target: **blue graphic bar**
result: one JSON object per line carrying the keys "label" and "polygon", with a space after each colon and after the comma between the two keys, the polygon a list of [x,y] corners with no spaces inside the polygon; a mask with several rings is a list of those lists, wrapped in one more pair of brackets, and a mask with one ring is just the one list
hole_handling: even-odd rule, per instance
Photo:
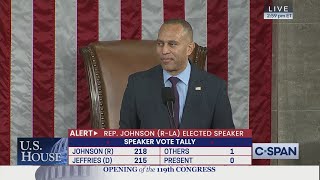
{"label": "blue graphic bar", "polygon": [[252,147],[252,138],[69,138],[69,147]]}

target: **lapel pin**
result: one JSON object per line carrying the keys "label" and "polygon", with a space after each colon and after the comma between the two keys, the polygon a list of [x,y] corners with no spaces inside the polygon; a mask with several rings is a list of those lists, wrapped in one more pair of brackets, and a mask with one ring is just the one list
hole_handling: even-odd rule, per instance
{"label": "lapel pin", "polygon": [[196,92],[197,91],[201,91],[201,87],[195,87]]}

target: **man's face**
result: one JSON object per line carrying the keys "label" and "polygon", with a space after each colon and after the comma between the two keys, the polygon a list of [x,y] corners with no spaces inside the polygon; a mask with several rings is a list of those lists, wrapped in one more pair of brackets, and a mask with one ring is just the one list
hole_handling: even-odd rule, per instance
{"label": "man's face", "polygon": [[167,71],[172,75],[176,75],[183,71],[187,67],[188,57],[192,52],[194,47],[194,44],[191,39],[184,30],[182,26],[178,24],[166,24],[161,27],[159,31],[157,43],[157,52],[160,58],[160,62],[163,69]]}

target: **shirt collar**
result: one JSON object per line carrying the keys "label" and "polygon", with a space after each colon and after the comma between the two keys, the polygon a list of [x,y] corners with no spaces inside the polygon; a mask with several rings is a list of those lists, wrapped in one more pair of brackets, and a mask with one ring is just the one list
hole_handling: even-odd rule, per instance
{"label": "shirt collar", "polygon": [[[188,61],[186,68],[180,73],[177,75],[173,77],[178,77],[185,85],[189,85],[188,84],[190,78],[191,68],[190,62]],[[170,75],[170,73],[165,70],[163,70],[163,79],[165,84],[171,76],[172,77],[172,75]]]}

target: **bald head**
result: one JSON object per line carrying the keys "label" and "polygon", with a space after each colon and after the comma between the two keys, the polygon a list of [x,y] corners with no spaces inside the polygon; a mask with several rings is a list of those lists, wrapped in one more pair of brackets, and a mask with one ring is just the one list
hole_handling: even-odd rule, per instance
{"label": "bald head", "polygon": [[185,37],[190,41],[188,42],[193,42],[193,31],[191,25],[186,21],[182,19],[171,19],[166,21],[165,21],[161,27],[160,29],[160,31],[162,27],[166,25],[181,25],[183,29]]}
{"label": "bald head", "polygon": [[176,75],[182,72],[186,68],[189,61],[188,60],[189,55],[193,52],[195,45],[193,41],[192,33],[192,29],[189,23],[184,20],[168,20],[162,25],[160,29],[158,34],[157,45],[157,52],[159,56],[161,65],[163,69],[172,75]]}

